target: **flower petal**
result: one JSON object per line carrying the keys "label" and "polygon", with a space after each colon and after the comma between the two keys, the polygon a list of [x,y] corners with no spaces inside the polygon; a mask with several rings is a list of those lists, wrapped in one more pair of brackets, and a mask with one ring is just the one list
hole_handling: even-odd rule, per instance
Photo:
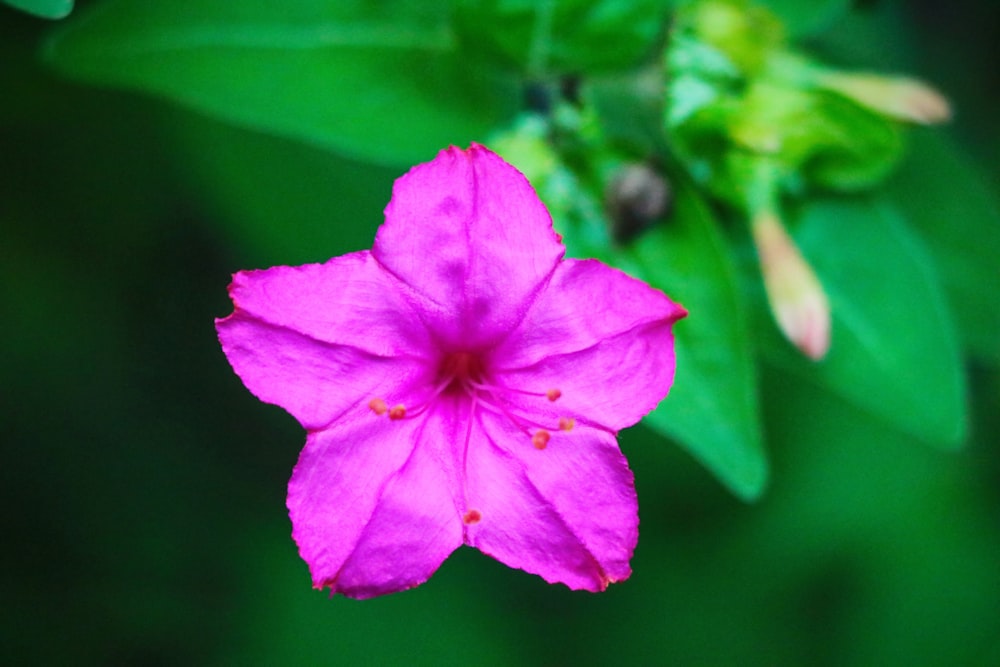
{"label": "flower petal", "polygon": [[441,461],[440,443],[422,436],[427,419],[394,421],[369,414],[340,422],[330,429],[310,434],[289,484],[288,506],[293,526],[293,535],[303,559],[308,563],[315,586],[360,599],[411,588],[428,579],[450,553],[462,543],[462,524],[449,489],[453,488],[453,471]]}
{"label": "flower petal", "polygon": [[466,465],[468,505],[479,512],[479,522],[466,527],[466,542],[506,564],[540,575],[549,583],[562,582],[571,588],[601,591],[610,583],[626,579],[631,573],[629,562],[638,539],[637,501],[631,472],[611,433],[582,426],[569,433],[554,433],[545,450],[534,449],[529,438],[508,420],[488,412],[480,413],[470,441]]}
{"label": "flower petal", "polygon": [[572,417],[579,423],[594,425],[614,433],[636,423],[666,397],[673,381],[675,366],[674,342],[670,324],[657,321],[601,341],[590,348],[567,354],[551,356],[527,368],[502,374],[500,384],[511,387],[539,389],[559,389],[561,396],[556,402],[551,402],[513,393],[507,395],[507,399],[519,411],[542,423],[557,423],[560,417]]}
{"label": "flower petal", "polygon": [[518,368],[530,365],[554,353],[566,353],[586,349],[600,341],[653,322],[672,323],[686,315],[686,311],[661,292],[619,270],[592,259],[567,259],[560,263],[546,287],[537,297],[521,324],[493,353],[494,366],[501,368]]}
{"label": "flower petal", "polygon": [[375,261],[370,252],[364,251],[333,258],[325,263],[292,267],[279,266],[264,270],[238,272],[234,276],[229,291],[236,308],[262,321],[296,331],[319,341],[351,346],[378,356],[420,355],[430,346],[426,329],[400,294],[401,285]]}
{"label": "flower petal", "polygon": [[519,328],[491,353],[491,365],[501,385],[540,392],[556,387],[561,393],[559,400],[551,404],[511,393],[510,397],[521,410],[553,420],[565,415],[615,431],[635,423],[667,395],[673,380],[675,365],[672,325],[687,312],[655,289],[595,260],[567,260],[561,263],[545,290],[539,296]]}
{"label": "flower petal", "polygon": [[473,144],[466,152],[453,147],[440,153],[432,162],[418,166],[396,181],[383,224],[377,234],[372,254],[387,269],[419,295],[423,319],[446,345],[470,349],[489,345],[516,327],[565,250],[553,230],[550,216],[525,178],[514,168],[486,148]]}
{"label": "flower petal", "polygon": [[430,383],[427,365],[408,357],[390,359],[379,357],[353,347],[322,342],[297,331],[260,320],[253,315],[237,309],[232,315],[216,322],[217,332],[226,357],[247,388],[262,401],[278,405],[292,414],[308,430],[322,429],[352,408],[365,404],[376,396],[391,401],[411,393],[413,387]]}

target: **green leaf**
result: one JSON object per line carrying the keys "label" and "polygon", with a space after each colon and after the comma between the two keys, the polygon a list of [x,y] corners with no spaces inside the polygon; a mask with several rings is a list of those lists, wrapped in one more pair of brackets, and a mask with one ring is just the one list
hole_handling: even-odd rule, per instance
{"label": "green leaf", "polygon": [[995,285],[1000,284],[1000,209],[996,189],[988,188],[986,179],[961,154],[955,145],[940,133],[927,131],[913,134],[911,154],[890,183],[890,193],[913,226],[920,231],[938,268],[964,345],[979,357],[1000,366],[1000,309]]}
{"label": "green leaf", "polygon": [[392,182],[403,171],[345,159],[339,155],[279,137],[250,132],[191,114],[176,114],[180,117],[170,124],[169,142],[197,192],[210,208],[209,220],[225,228],[251,267],[326,261],[329,257],[370,247],[377,227],[382,221],[382,210],[390,197]]}
{"label": "green leaf", "polygon": [[[706,206],[689,183],[680,178],[674,183],[675,197],[673,213],[625,247],[613,245],[600,207],[574,217],[562,216],[558,207],[552,209],[572,255],[597,257],[666,292],[689,310],[689,316],[675,326],[677,365],[675,383],[668,398],[642,422],[662,434],[674,438],[736,495],[748,501],[759,497],[768,482],[768,465],[761,438],[751,341],[740,296],[736,286],[736,270],[726,244]],[[577,206],[591,195],[577,193],[572,197]],[[572,189],[564,182],[557,185],[563,196]]]}
{"label": "green leaf", "polygon": [[[915,48],[921,51],[926,47],[912,33],[910,26],[912,11],[905,3],[887,2],[869,2],[859,11],[847,11],[840,15],[834,29],[816,31],[814,35],[810,35],[809,44],[819,53],[825,54],[825,60],[867,70],[887,72],[904,72],[914,69]],[[779,0],[799,6],[805,11],[813,5],[792,0]]]}
{"label": "green leaf", "polygon": [[74,0],[1,0],[10,6],[43,18],[54,19],[60,19],[69,15],[73,8]]}
{"label": "green leaf", "polygon": [[738,288],[733,261],[710,213],[689,185],[678,183],[674,212],[668,221],[643,234],[624,254],[634,265],[636,274],[675,298],[689,310],[689,317],[677,324],[675,331],[678,368],[672,394],[643,422],[654,429],[677,439],[691,454],[714,473],[731,491],[747,501],[759,497],[768,482],[768,464],[761,438],[752,347]]}
{"label": "green leaf", "polygon": [[799,0],[760,0],[761,3],[777,14],[784,24],[787,32],[794,37],[799,37],[816,34],[849,12],[852,4],[851,0],[813,0],[806,2]]}
{"label": "green leaf", "polygon": [[[769,316],[759,337],[763,352],[771,362],[803,375],[879,417],[933,445],[949,448],[961,446],[966,433],[965,382],[959,349],[951,318],[931,259],[895,209],[885,202],[856,199],[815,200],[803,207],[795,237],[801,249],[815,269],[830,299],[833,318],[832,342],[829,354],[821,363],[807,361],[780,338]],[[757,312],[767,314],[763,303]]]}
{"label": "green leaf", "polygon": [[449,143],[464,145],[484,138],[493,127],[511,114],[520,100],[515,81],[480,68],[474,69],[457,49],[447,23],[447,6],[397,1],[372,3],[361,0],[302,0],[286,3],[215,0],[181,0],[153,3],[110,0],[60,32],[48,45],[47,59],[65,74],[94,83],[139,90],[168,98],[231,123],[312,143],[357,158],[392,164],[408,164],[429,158]]}
{"label": "green leaf", "polygon": [[661,0],[521,0],[462,0],[456,4],[455,23],[459,39],[473,51],[481,52],[504,66],[517,69],[534,76],[589,73],[632,67],[644,57],[652,54],[653,48],[665,25],[665,3]]}

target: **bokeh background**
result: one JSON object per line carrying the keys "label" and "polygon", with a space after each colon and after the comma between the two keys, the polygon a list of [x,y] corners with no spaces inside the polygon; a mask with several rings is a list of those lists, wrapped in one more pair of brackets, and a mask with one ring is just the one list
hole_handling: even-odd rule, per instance
{"label": "bokeh background", "polygon": [[[760,379],[772,481],[763,499],[749,505],[735,498],[679,448],[639,425],[620,439],[636,475],[643,525],[632,578],[598,595],[568,591],[461,548],[425,586],[363,603],[315,592],[290,536],[284,489],[305,436],[295,421],[277,407],[262,405],[243,388],[218,348],[212,320],[231,311],[225,288],[236,269],[315,261],[369,246],[400,168],[374,166],[288,140],[242,130],[149,97],[73,84],[42,66],[37,52],[55,25],[0,5],[0,531],[0,660],[6,664],[143,665],[481,664],[862,665],[999,665],[1000,645],[1000,373],[989,361],[968,359],[971,436],[957,454],[931,449],[792,375],[766,366]],[[885,44],[886,60],[936,83],[954,102],[957,118],[944,132],[956,138],[993,195],[1000,194],[1000,7],[992,1],[896,3],[899,20],[873,42],[863,18],[888,3],[859,2],[854,17],[827,40]]]}

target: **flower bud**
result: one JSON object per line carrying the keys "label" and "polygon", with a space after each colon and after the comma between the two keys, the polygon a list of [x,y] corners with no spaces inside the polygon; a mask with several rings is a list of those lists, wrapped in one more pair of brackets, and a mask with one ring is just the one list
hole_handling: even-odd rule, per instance
{"label": "flower bud", "polygon": [[758,252],[765,288],[772,313],[781,331],[803,354],[814,360],[821,360],[829,350],[831,323],[829,302],[820,282],[777,216],[769,210],[764,210],[756,214],[752,222],[752,233]]}
{"label": "flower bud", "polygon": [[864,73],[853,74],[841,72],[825,72],[819,78],[818,85],[848,97],[863,106],[883,115],[900,120],[927,125],[941,123],[950,120],[951,110],[948,100],[934,88],[916,79],[905,77],[890,77]]}

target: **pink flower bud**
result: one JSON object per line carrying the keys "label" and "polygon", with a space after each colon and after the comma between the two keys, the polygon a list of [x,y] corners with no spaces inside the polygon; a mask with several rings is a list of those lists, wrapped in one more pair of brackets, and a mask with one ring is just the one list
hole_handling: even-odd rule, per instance
{"label": "pink flower bud", "polygon": [[950,121],[951,109],[948,100],[934,88],[916,79],[904,77],[890,77],[864,73],[853,74],[837,72],[829,72],[822,75],[819,80],[821,86],[850,98],[859,104],[883,115],[904,121],[922,124],[935,124]]}
{"label": "pink flower bud", "polygon": [[810,359],[819,360],[825,356],[830,346],[830,306],[823,288],[811,267],[804,258],[776,215],[766,209],[755,216],[752,223],[752,233],[758,251],[764,283],[770,307],[777,323],[785,337]]}

